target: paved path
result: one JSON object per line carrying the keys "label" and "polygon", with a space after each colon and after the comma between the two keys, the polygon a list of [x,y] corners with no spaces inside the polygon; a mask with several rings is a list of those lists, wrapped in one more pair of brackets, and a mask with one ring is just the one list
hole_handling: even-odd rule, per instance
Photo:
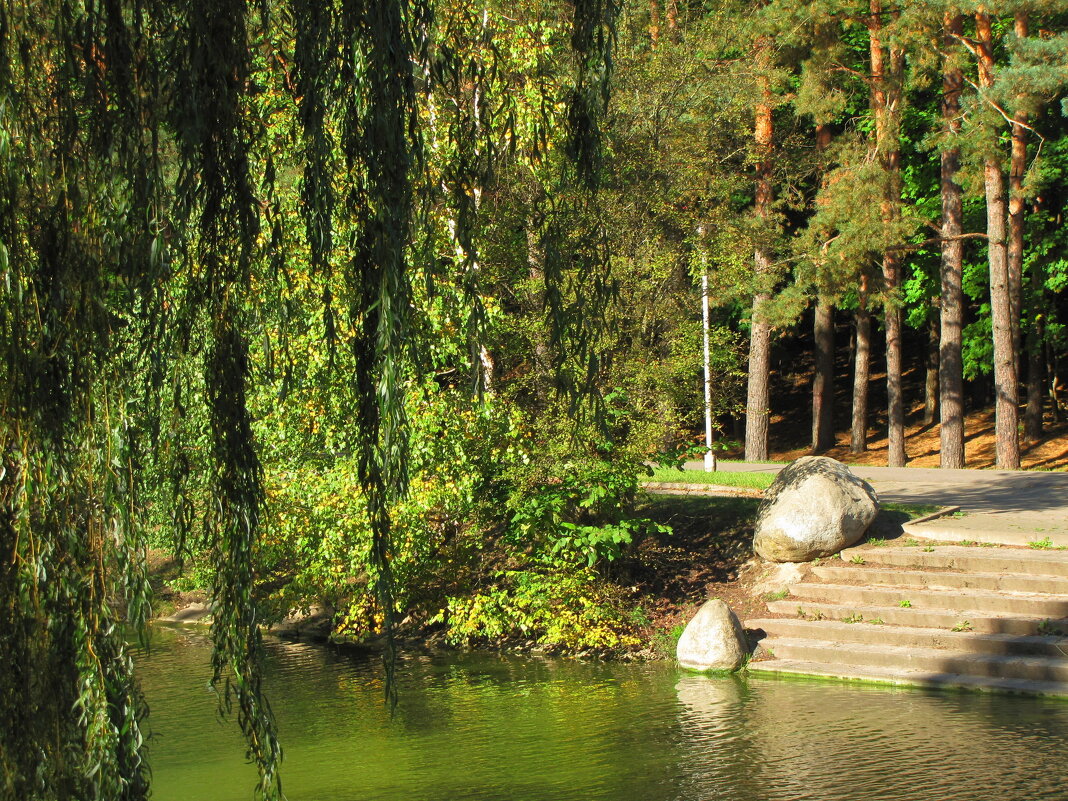
{"label": "paved path", "polygon": [[[965,515],[959,518],[943,518],[909,527],[909,533],[939,539],[1021,544],[1049,537],[1055,546],[1068,546],[1068,472],[973,470],[947,470],[932,468],[893,468],[849,465],[851,471],[872,483],[882,500],[890,502],[943,506],[959,506]],[[718,468],[724,471],[777,472],[785,465],[730,462],[720,462]],[[695,470],[703,469],[701,462],[689,462],[685,467]]]}

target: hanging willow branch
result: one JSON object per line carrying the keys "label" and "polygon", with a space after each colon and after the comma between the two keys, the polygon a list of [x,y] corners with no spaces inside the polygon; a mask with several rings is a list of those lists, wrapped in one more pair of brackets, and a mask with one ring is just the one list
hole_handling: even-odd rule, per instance
{"label": "hanging willow branch", "polygon": [[589,409],[597,422],[602,422],[603,405],[596,389],[598,378],[608,366],[599,340],[609,306],[618,294],[612,274],[607,232],[598,197],[604,170],[604,137],[612,76],[612,50],[614,46],[618,6],[614,0],[575,0],[571,42],[576,62],[575,83],[568,102],[568,159],[555,192],[546,193],[547,212],[541,238],[545,254],[546,308],[558,387],[568,399],[573,414],[581,418]]}
{"label": "hanging willow branch", "polygon": [[[0,722],[0,797],[142,800],[149,793],[140,724],[145,713],[112,600],[124,602],[129,621],[143,625],[149,607],[139,493],[154,452],[162,452],[176,501],[174,517],[180,545],[191,541],[213,556],[213,669],[223,708],[235,707],[266,799],[280,795],[278,743],[260,682],[261,638],[253,595],[253,553],[260,533],[264,492],[248,399],[253,380],[248,342],[259,325],[262,267],[283,265],[287,239],[279,233],[281,207],[273,191],[273,157],[251,109],[257,69],[264,69],[250,30],[267,30],[271,3],[115,0],[0,0]],[[389,562],[392,504],[406,492],[404,396],[413,230],[413,177],[423,168],[413,69],[427,74],[428,0],[290,0],[304,154],[301,200],[312,266],[323,282],[327,343],[343,342],[353,353],[359,476],[368,504],[373,534],[372,560],[385,633],[391,634],[393,607]],[[572,156],[582,190],[569,196],[567,214],[582,207],[598,186],[615,8],[610,0],[581,0],[575,14],[576,87],[570,106]],[[551,316],[577,325],[574,361],[595,354],[594,320],[610,286],[603,235],[596,219],[577,214],[574,228],[555,222],[549,281],[562,289]],[[334,304],[348,314],[335,326]],[[182,439],[203,435],[206,448]]]}
{"label": "hanging willow branch", "polygon": [[178,12],[172,120],[180,157],[176,195],[178,218],[194,220],[194,249],[186,250],[184,267],[191,285],[188,314],[207,316],[204,374],[212,456],[211,509],[206,519],[205,543],[214,560],[212,587],[213,685],[223,684],[220,702],[227,711],[236,701],[239,723],[246,737],[249,758],[256,764],[260,777],[258,792],[267,799],[279,794],[278,765],[281,757],[270,710],[261,691],[262,640],[254,598],[253,551],[258,541],[263,500],[262,473],[254,442],[246,395],[249,372],[247,336],[251,328],[252,272],[260,230],[259,203],[249,168],[257,134],[244,111],[250,86],[251,58],[247,20],[249,11],[244,0],[223,0],[210,5],[191,0]]}
{"label": "hanging willow branch", "polygon": [[160,274],[150,255],[148,216],[156,206],[151,145],[140,134],[140,121],[148,115],[141,87],[151,82],[151,65],[143,56],[142,15],[131,9],[125,17],[114,2],[88,8],[70,2],[28,3],[0,2],[0,721],[0,796],[7,798],[143,799],[148,791],[140,728],[145,709],[111,600],[124,599],[130,621],[143,627],[148,601],[136,499],[142,423],[127,412],[139,389],[130,378],[149,319],[131,315]]}
{"label": "hanging willow branch", "polygon": [[[406,492],[407,435],[404,414],[404,367],[408,350],[407,325],[411,297],[408,259],[413,203],[411,174],[418,168],[421,151],[412,68],[414,58],[424,58],[422,32],[429,13],[427,5],[371,0],[344,0],[339,5],[302,0],[291,0],[291,16],[305,27],[296,40],[297,87],[302,94],[300,110],[307,164],[302,185],[302,208],[314,263],[324,277],[330,274],[337,231],[347,232],[342,271],[348,309],[349,343],[355,362],[356,424],[359,478],[367,499],[372,535],[371,560],[386,642],[387,693],[393,695],[393,596],[390,562],[391,505]],[[324,281],[326,336],[331,345],[336,335],[329,281]],[[334,144],[326,131],[339,130],[337,146],[343,171],[336,170]]]}
{"label": "hanging willow branch", "polygon": [[575,164],[579,177],[585,186],[595,190],[599,185],[603,170],[603,131],[610,95],[613,65],[612,52],[616,35],[616,22],[619,11],[617,0],[574,0],[574,16],[571,41],[577,64],[575,84],[570,96],[568,116],[569,128],[569,154]]}

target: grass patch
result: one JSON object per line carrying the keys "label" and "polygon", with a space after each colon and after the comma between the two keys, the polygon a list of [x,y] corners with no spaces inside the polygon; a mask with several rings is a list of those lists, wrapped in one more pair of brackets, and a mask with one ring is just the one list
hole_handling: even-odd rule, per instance
{"label": "grass patch", "polygon": [[663,658],[673,659],[676,655],[678,642],[685,628],[682,624],[674,626],[671,630],[660,630],[653,634],[650,643],[651,650],[655,653]]}
{"label": "grass patch", "polygon": [[745,472],[723,471],[706,472],[697,470],[680,470],[672,468],[659,467],[653,469],[653,475],[646,480],[654,482],[726,486],[753,489],[765,489],[774,481],[775,475],[770,473],[762,472]]}

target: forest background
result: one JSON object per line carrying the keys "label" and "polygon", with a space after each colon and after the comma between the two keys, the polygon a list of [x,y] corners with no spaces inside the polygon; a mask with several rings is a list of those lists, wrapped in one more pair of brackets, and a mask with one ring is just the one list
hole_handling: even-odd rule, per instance
{"label": "forest background", "polygon": [[[1061,423],[1068,312],[1065,200],[1068,189],[1068,13],[1056,2],[984,4],[848,2],[616,2],[258,3],[6,3],[0,5],[0,258],[3,315],[0,708],[0,761],[11,797],[142,798],[148,787],[139,734],[142,706],[118,621],[142,628],[152,612],[145,548],[181,556],[186,586],[205,590],[214,608],[215,676],[246,732],[267,795],[277,790],[277,748],[256,670],[260,626],[300,609],[325,608],[336,638],[368,642],[397,629],[439,632],[455,645],[524,641],[567,651],[626,652],[644,647],[626,556],[667,526],[639,504],[638,485],[652,461],[672,464],[702,452],[702,278],[707,279],[712,400],[719,447],[766,459],[772,412],[810,428],[814,453],[834,445],[835,361],[852,375],[851,450],[864,451],[874,417],[885,420],[890,465],[904,465],[907,411],[939,426],[941,465],[965,466],[965,412],[995,406],[998,467],[1019,467],[1021,446]],[[772,393],[775,361],[812,361],[811,406]],[[868,409],[873,364],[885,365],[885,411]],[[907,375],[923,375],[923,397],[905,397]]]}

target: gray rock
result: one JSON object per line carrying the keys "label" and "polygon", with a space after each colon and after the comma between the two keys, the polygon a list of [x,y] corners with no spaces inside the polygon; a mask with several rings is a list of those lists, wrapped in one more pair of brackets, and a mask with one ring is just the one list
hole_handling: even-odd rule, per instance
{"label": "gray rock", "polygon": [[207,604],[194,602],[181,609],[176,611],[170,616],[162,617],[161,620],[167,622],[177,622],[186,623],[207,622],[212,612],[211,608]]}
{"label": "gray rock", "polygon": [[767,492],[759,510],[754,538],[754,550],[764,559],[776,562],[801,562],[832,555],[853,544],[861,538],[878,513],[878,498],[871,485],[851,473],[845,465],[826,457],[809,456],[796,460],[781,471]]}
{"label": "gray rock", "polygon": [[748,652],[748,645],[744,632],[738,619],[725,602],[718,598],[706,602],[686,627],[678,642],[677,657],[681,667],[699,671],[734,671],[741,667]]}

